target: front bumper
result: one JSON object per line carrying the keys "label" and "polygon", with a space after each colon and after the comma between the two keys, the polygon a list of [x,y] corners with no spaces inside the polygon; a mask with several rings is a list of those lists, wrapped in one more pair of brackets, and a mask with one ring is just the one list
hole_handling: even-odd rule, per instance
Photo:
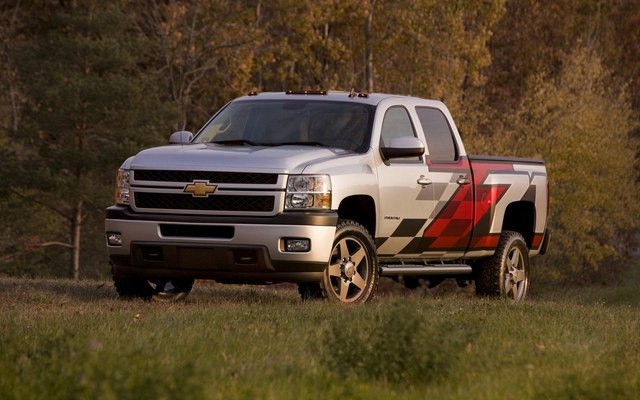
{"label": "front bumper", "polygon": [[[174,278],[213,279],[220,282],[254,283],[291,281],[296,282],[320,280],[329,260],[338,217],[336,212],[318,213],[305,212],[280,214],[273,217],[218,217],[135,213],[129,207],[113,206],[106,209],[105,232],[121,233],[122,243],[119,247],[107,244],[109,255],[115,274],[140,276],[150,278]],[[287,252],[284,248],[285,238],[301,238],[310,240],[312,246],[308,252]]]}

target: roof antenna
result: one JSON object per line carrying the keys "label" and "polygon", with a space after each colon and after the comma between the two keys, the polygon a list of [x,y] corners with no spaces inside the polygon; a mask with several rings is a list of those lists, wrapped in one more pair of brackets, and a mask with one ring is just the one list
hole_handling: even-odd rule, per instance
{"label": "roof antenna", "polygon": [[352,87],[349,94],[349,98],[352,98],[356,96],[355,92],[355,88],[353,87]]}

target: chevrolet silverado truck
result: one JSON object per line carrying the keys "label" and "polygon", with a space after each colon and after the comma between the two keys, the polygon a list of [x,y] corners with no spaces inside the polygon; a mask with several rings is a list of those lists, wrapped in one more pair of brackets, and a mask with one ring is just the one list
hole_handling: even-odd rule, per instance
{"label": "chevrolet silverado truck", "polygon": [[505,297],[519,302],[525,298],[529,283],[530,257],[544,254],[550,237],[546,224],[549,201],[546,168],[541,160],[468,155],[448,109],[442,102],[398,95],[316,91],[289,91],[285,93],[252,93],[227,103],[194,135],[185,131],[172,134],[168,146],[147,149],[126,160],[117,174],[115,196],[117,204],[106,209],[105,234],[115,287],[121,296],[175,300],[187,296],[196,278],[224,283],[263,284],[294,281],[303,299],[323,298],[346,303],[365,302],[373,297],[381,276],[391,277],[410,287],[435,285],[445,278],[456,278],[461,286],[474,280],[477,295]]}

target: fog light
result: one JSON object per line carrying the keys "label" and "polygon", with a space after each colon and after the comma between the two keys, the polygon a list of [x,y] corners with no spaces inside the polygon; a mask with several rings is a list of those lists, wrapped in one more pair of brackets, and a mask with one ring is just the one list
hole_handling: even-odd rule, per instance
{"label": "fog light", "polygon": [[285,239],[285,251],[290,252],[308,252],[310,249],[310,239]]}
{"label": "fog light", "polygon": [[110,246],[121,246],[122,244],[122,234],[118,232],[107,232],[107,241]]}

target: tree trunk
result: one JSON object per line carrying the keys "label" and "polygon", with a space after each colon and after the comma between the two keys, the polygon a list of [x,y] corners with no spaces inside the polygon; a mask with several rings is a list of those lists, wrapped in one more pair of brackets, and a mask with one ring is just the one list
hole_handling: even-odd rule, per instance
{"label": "tree trunk", "polygon": [[71,226],[71,240],[72,244],[71,251],[71,262],[70,277],[74,279],[79,279],[80,259],[80,244],[81,234],[82,218],[83,202],[79,201],[74,208]]}
{"label": "tree trunk", "polygon": [[[2,62],[5,66],[6,80],[8,86],[11,109],[10,127],[14,133],[18,133],[20,115],[19,94],[17,82],[17,73],[16,68],[12,60],[12,54],[14,49],[12,44],[18,41],[18,35],[17,30],[19,29],[18,25],[19,11],[21,14],[20,4],[20,0],[15,3],[15,7],[11,13],[8,23],[8,29],[5,30],[1,40],[3,43],[2,54],[3,52]],[[3,19],[2,24],[6,25],[7,21]]]}
{"label": "tree trunk", "polygon": [[373,56],[373,48],[372,27],[373,13],[374,7],[376,0],[370,0],[370,8],[366,18],[365,25],[365,30],[364,34],[365,42],[365,81],[366,86],[365,90],[370,93],[374,91],[374,79]]}

